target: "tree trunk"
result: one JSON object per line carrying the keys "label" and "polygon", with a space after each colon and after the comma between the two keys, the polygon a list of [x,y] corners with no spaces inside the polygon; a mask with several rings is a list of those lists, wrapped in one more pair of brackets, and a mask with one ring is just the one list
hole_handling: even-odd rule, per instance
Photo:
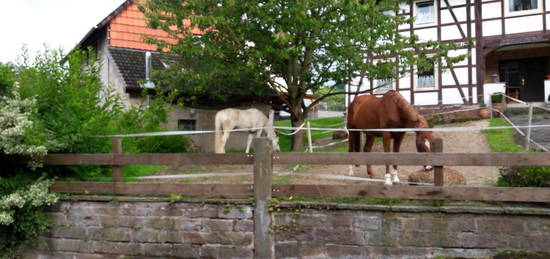
{"label": "tree trunk", "polygon": [[[298,128],[299,127],[303,124],[305,119],[305,115],[300,107],[298,107],[291,112],[291,123],[292,127]],[[304,149],[303,139],[304,137],[304,130],[302,130],[293,135],[292,140],[292,151],[300,151]]]}

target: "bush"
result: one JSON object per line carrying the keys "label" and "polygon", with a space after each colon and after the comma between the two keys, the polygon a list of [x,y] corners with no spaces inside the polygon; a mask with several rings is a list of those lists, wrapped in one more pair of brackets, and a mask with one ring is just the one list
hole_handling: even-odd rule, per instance
{"label": "bush", "polygon": [[15,258],[17,254],[17,250],[28,240],[35,237],[41,232],[46,230],[49,225],[47,220],[41,209],[57,202],[58,196],[47,191],[52,181],[40,180],[36,182],[30,182],[29,178],[20,176],[12,179],[0,178],[0,256],[8,258]]}
{"label": "bush", "polygon": [[498,186],[521,187],[550,187],[550,167],[528,167],[518,166],[516,167],[506,168],[501,171],[500,177],[498,180]]}
{"label": "bush", "polygon": [[503,95],[499,93],[497,94],[495,94],[491,95],[491,99],[492,103],[502,103],[503,101]]}

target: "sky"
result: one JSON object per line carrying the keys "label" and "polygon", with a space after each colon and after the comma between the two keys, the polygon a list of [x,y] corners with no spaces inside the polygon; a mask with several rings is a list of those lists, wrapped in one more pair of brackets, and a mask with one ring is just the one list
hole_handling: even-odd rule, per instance
{"label": "sky", "polygon": [[15,62],[17,57],[21,52],[22,45],[26,44],[30,55],[34,55],[37,51],[44,50],[44,44],[53,49],[62,48],[66,53],[70,50],[85,36],[88,31],[118,7],[125,0],[0,0],[0,45],[0,62]]}

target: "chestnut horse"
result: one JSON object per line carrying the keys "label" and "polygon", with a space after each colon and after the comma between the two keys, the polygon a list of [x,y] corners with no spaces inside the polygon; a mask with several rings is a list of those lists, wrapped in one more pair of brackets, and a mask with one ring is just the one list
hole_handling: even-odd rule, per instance
{"label": "chestnut horse", "polygon": [[[347,129],[375,129],[398,128],[431,128],[427,120],[415,110],[413,106],[396,91],[390,89],[383,97],[379,98],[372,95],[365,95],[357,96],[349,106],[348,110]],[[399,152],[400,147],[406,132],[373,132],[365,131],[366,141],[363,152],[371,152],[376,137],[383,137],[383,144],[384,152],[390,152],[390,146],[392,138],[393,140],[393,152]],[[418,152],[431,152],[431,148],[433,144],[433,136],[431,131],[416,131],[416,144]],[[349,152],[360,152],[360,132],[356,131],[350,131],[348,136],[349,144]],[[397,166],[393,164],[393,169],[390,177],[390,165],[386,165],[385,184],[388,185],[399,182]],[[371,165],[367,165],[367,172],[369,177],[373,177]],[[425,166],[425,170],[430,170],[432,166]],[[350,173],[353,174],[353,167],[350,167]]]}

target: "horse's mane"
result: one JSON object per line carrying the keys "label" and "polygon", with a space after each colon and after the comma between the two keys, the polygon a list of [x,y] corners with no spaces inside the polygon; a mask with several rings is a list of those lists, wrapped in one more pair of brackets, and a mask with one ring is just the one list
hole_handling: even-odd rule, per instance
{"label": "horse's mane", "polygon": [[389,98],[393,101],[394,101],[403,116],[403,118],[407,120],[408,121],[423,124],[427,124],[427,122],[416,110],[413,105],[412,105],[400,94],[396,91],[392,90],[390,90],[383,96]]}

